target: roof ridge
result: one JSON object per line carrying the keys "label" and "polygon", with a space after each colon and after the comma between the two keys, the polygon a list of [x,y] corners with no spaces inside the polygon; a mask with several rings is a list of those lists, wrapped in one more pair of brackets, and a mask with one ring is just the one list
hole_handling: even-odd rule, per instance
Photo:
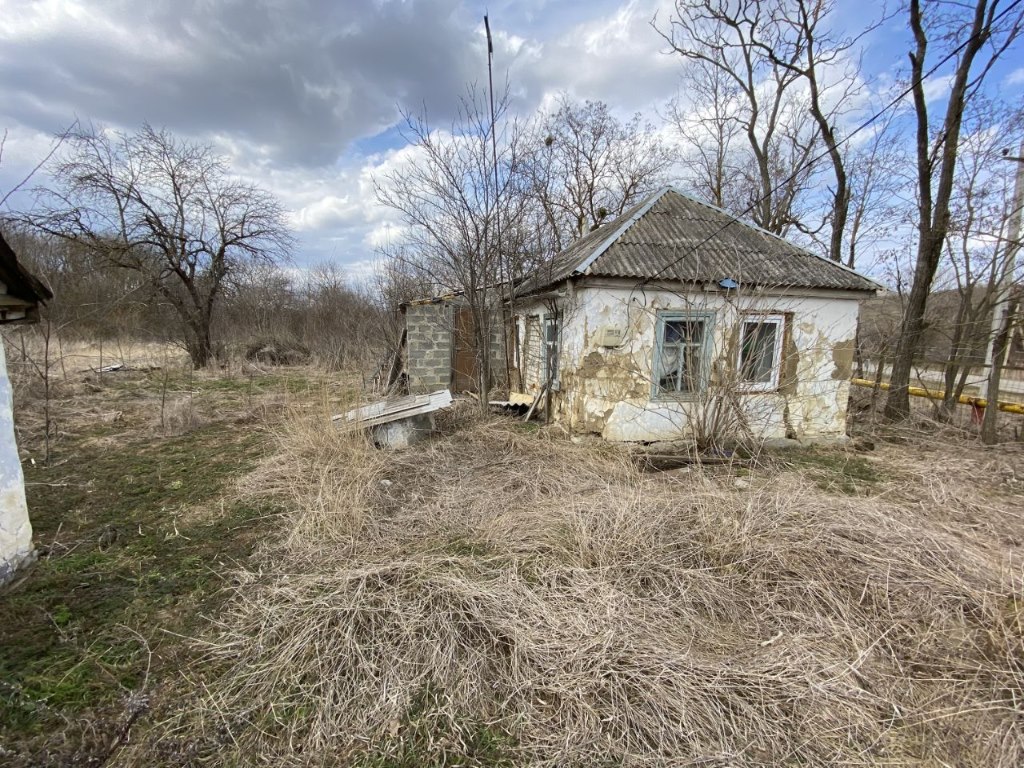
{"label": "roof ridge", "polygon": [[669,191],[674,189],[670,186],[665,186],[650,194],[648,198],[637,204],[632,213],[605,239],[573,270],[572,274],[585,273],[601,255],[607,251],[632,225],[641,218]]}
{"label": "roof ridge", "polygon": [[763,235],[779,241],[789,247],[804,253],[849,273],[873,283],[880,289],[884,291],[888,289],[875,279],[859,272],[841,262],[830,259],[822,255],[796,244],[781,236],[765,229],[754,223],[745,221],[733,214],[721,208],[699,198],[682,191],[670,185],[662,192],[670,190],[683,197],[723,215],[730,219],[728,226],[734,223],[738,223],[751,229]]}

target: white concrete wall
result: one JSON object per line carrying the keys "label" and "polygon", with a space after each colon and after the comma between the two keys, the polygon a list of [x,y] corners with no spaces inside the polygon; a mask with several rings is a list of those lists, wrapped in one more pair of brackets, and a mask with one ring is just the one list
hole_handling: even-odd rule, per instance
{"label": "white concrete wall", "polygon": [[[600,433],[604,438],[616,441],[667,440],[698,436],[709,428],[713,413],[720,413],[761,438],[843,439],[846,428],[846,411],[859,301],[847,296],[804,293],[727,295],[721,292],[675,294],[671,291],[607,285],[579,288],[562,301],[563,319],[561,368],[562,382],[557,417],[574,431]],[[652,398],[652,373],[658,310],[714,312],[711,383],[703,396]],[[742,312],[784,313],[787,317],[780,388],[771,392],[749,392],[735,384],[736,339]],[[618,348],[600,347],[597,338],[599,329],[606,324],[626,328],[625,342]]]}
{"label": "white concrete wall", "polygon": [[15,439],[13,416],[12,388],[7,375],[5,352],[0,338],[0,583],[7,580],[16,568],[33,555],[32,534],[26,502],[22,469]]}

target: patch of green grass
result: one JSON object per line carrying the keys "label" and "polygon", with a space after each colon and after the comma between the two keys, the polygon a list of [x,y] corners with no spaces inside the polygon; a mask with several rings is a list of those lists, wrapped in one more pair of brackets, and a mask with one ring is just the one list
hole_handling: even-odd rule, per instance
{"label": "patch of green grass", "polygon": [[818,487],[824,490],[845,495],[856,495],[868,492],[883,479],[876,465],[864,457],[846,451],[813,447],[787,451],[782,457],[787,464],[796,469],[806,471]]}
{"label": "patch of green grass", "polygon": [[496,553],[493,547],[486,542],[480,541],[476,541],[462,537],[454,537],[443,543],[442,550],[446,553],[456,557],[479,558],[484,558],[492,556]]}
{"label": "patch of green grass", "polygon": [[72,614],[70,608],[63,604],[56,606],[51,617],[54,623],[59,627],[67,626],[71,622]]}
{"label": "patch of green grass", "polygon": [[429,686],[415,698],[405,715],[390,735],[365,754],[355,759],[351,764],[359,768],[510,768],[517,765],[513,750],[515,742],[511,735],[497,726],[469,716],[452,716],[442,710],[440,693]]}
{"label": "patch of green grass", "polygon": [[[40,559],[22,579],[0,595],[0,742],[32,765],[32,755],[77,748],[66,736],[76,723],[89,723],[91,728],[149,676],[151,688],[162,675],[175,674],[189,652],[181,637],[197,634],[222,597],[222,588],[233,564],[246,559],[261,536],[261,523],[276,512],[270,507],[222,500],[232,481],[253,468],[262,451],[264,435],[220,423],[172,438],[130,436],[111,447],[74,439],[62,444],[49,469],[40,464],[25,466],[29,506]],[[116,541],[100,543],[101,533],[116,529]]]}

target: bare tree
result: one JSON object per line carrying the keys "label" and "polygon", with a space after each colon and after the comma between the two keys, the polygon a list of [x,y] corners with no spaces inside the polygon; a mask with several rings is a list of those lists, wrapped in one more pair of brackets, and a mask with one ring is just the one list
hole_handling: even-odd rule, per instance
{"label": "bare tree", "polygon": [[[831,24],[836,8],[834,0],[679,0],[669,28],[660,34],[688,61],[685,78],[687,100],[676,99],[670,114],[689,150],[688,154],[698,190],[718,205],[739,214],[750,212],[756,224],[781,235],[794,226],[837,262],[853,254],[847,235],[856,184],[849,150],[841,127],[865,85],[855,56],[862,37],[878,26],[871,22],[854,34],[838,34]],[[736,194],[737,178],[745,176],[745,194]],[[828,187],[828,202],[813,190]],[[863,224],[863,215],[852,226]]]}
{"label": "bare tree", "polygon": [[415,266],[415,259],[401,244],[381,248],[379,252],[380,260],[375,266],[369,282],[369,288],[383,321],[381,333],[386,348],[391,355],[399,351],[404,323],[400,316],[399,309],[404,303],[430,295],[434,288],[432,281],[422,270]]}
{"label": "bare tree", "polygon": [[[471,316],[470,342],[475,351],[481,407],[486,408],[493,377],[491,347],[492,338],[501,327],[501,303],[507,282],[519,272],[523,249],[519,239],[523,231],[514,224],[522,219],[529,198],[519,189],[522,133],[517,122],[503,120],[508,108],[507,90],[498,101],[493,124],[487,96],[472,85],[462,99],[457,116],[447,132],[432,129],[425,117],[406,116],[405,137],[416,150],[414,161],[376,181],[376,191],[379,202],[400,212],[406,224],[405,239],[398,252],[411,268],[430,278],[439,290],[460,292]],[[497,132],[492,145],[492,128]]]}
{"label": "bare tree", "polygon": [[1020,286],[1013,284],[1016,271],[1017,255],[1021,246],[1021,222],[1024,211],[1024,141],[1022,141],[1019,156],[1007,158],[1017,163],[1012,201],[1009,206],[1000,238],[1004,251],[1000,259],[998,280],[995,292],[990,364],[985,388],[989,404],[985,411],[981,431],[982,441],[989,446],[998,441],[998,400],[1003,369],[1012,344],[1015,327],[1019,325],[1019,316],[1022,294]]}
{"label": "bare tree", "polygon": [[1017,145],[1023,115],[1019,109],[1010,109],[987,98],[979,98],[967,105],[950,208],[950,222],[946,242],[946,260],[956,302],[952,325],[948,325],[949,345],[944,366],[944,396],[940,412],[946,418],[951,417],[973,366],[984,353],[989,340],[990,319],[1000,300],[998,289],[1011,240],[1000,235],[1006,224],[1006,211],[1010,210],[1012,194],[1010,181],[1005,171],[1002,153],[1008,144]]}
{"label": "bare tree", "polygon": [[901,136],[892,128],[891,119],[876,125],[867,140],[854,144],[843,144],[844,164],[847,170],[849,204],[840,260],[852,269],[859,266],[858,256],[865,250],[869,251],[880,242],[891,238],[894,221],[904,220],[910,203],[902,193],[908,181],[901,170],[906,167],[905,147]]}
{"label": "bare tree", "polygon": [[678,95],[669,102],[667,118],[674,127],[685,148],[680,163],[690,185],[698,195],[720,208],[739,214],[745,209],[742,201],[747,193],[742,174],[742,164],[744,132],[741,122],[741,104],[740,93],[732,78],[717,67],[691,66],[686,77],[686,99]]}
{"label": "bare tree", "polygon": [[843,150],[843,142],[838,123],[851,101],[857,97],[862,89],[859,64],[851,58],[862,37],[876,28],[880,22],[871,23],[854,35],[838,35],[828,26],[837,6],[834,0],[784,0],[775,6],[772,20],[779,30],[770,35],[767,43],[758,41],[762,51],[774,63],[799,76],[807,91],[807,110],[816,125],[831,165],[833,182],[827,216],[830,232],[826,252],[833,261],[842,261],[844,241],[850,212],[852,190],[847,162],[848,156]]}
{"label": "bare tree", "polygon": [[64,146],[52,175],[54,188],[42,191],[41,207],[29,220],[44,232],[79,242],[107,264],[139,274],[174,310],[180,322],[186,347],[196,368],[209,364],[213,353],[211,329],[214,310],[232,272],[248,261],[272,262],[287,255],[293,243],[280,204],[273,195],[253,185],[230,178],[225,160],[207,146],[175,138],[169,133],[146,125],[136,135],[97,129],[77,129],[64,138]]}
{"label": "bare tree", "polygon": [[738,164],[747,181],[742,213],[748,213],[757,225],[781,236],[794,226],[806,232],[810,230],[799,209],[814,169],[812,162],[819,139],[817,129],[806,120],[807,102],[801,79],[802,46],[785,40],[786,27],[780,23],[778,3],[759,0],[676,0],[675,9],[666,28],[654,27],[665,41],[689,63],[684,76],[706,89],[712,83],[718,95],[727,99],[726,119],[736,121],[747,141],[743,159]]}
{"label": "bare tree", "polygon": [[541,207],[543,224],[547,232],[545,247],[555,254],[590,230],[617,216],[659,185],[673,159],[669,150],[657,136],[652,125],[643,122],[639,114],[624,123],[614,117],[605,102],[572,102],[564,93],[558,100],[558,109],[549,114],[540,116],[529,136],[528,150],[521,167],[528,180],[527,188]]}
{"label": "bare tree", "polygon": [[342,370],[356,363],[362,368],[371,363],[371,357],[379,348],[385,337],[382,327],[382,313],[367,288],[352,283],[343,270],[333,263],[313,265],[306,275],[300,296],[304,300],[301,309],[303,336],[311,350],[315,352],[324,366],[336,370]]}
{"label": "bare tree", "polygon": [[[903,419],[910,415],[909,390],[911,369],[924,326],[925,309],[934,278],[944,251],[950,220],[950,208],[964,112],[994,64],[1019,36],[1024,15],[1018,2],[1005,5],[998,0],[975,0],[967,5],[961,2],[932,2],[923,7],[920,0],[910,0],[908,10],[915,46],[910,56],[916,139],[917,205],[917,251],[913,282],[905,309],[890,379],[890,388],[884,412],[888,419]],[[932,41],[939,41],[945,56],[951,57],[953,68],[943,121],[936,132],[931,120],[925,82],[929,69],[929,47]]]}

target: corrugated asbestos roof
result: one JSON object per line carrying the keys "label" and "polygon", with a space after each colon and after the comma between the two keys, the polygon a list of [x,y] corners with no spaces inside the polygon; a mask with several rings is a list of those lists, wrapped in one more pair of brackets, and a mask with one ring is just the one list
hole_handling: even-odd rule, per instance
{"label": "corrugated asbestos roof", "polygon": [[667,186],[653,194],[613,222],[586,235],[555,256],[550,265],[526,280],[518,292],[522,295],[538,292],[569,277],[581,275],[706,283],[731,278],[743,285],[786,288],[819,288],[873,292],[882,288],[879,284],[843,266],[800,248],[759,228],[744,223],[723,211]]}

